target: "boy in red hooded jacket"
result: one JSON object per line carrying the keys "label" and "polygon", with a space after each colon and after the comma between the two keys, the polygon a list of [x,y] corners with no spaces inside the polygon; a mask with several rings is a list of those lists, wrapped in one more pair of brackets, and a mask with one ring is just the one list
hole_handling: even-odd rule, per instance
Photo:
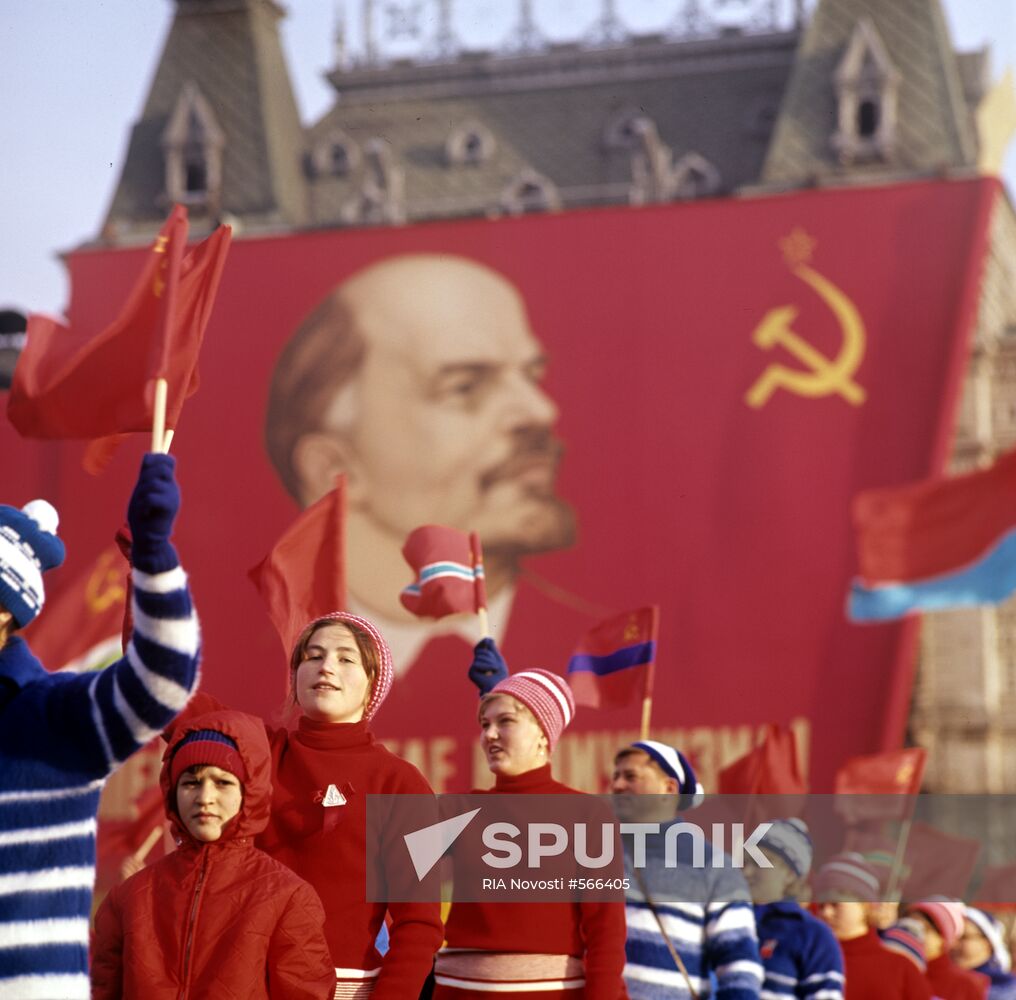
{"label": "boy in red hooded jacket", "polygon": [[253,839],[267,824],[272,793],[270,749],[262,722],[237,711],[225,710],[189,718],[169,735],[160,781],[179,848],[113,889],[98,909],[91,974],[94,1000],[153,1000],[214,997],[218,1000],[323,1000],[335,991],[335,974],[323,932],[324,912],[316,892],[304,880],[254,846]]}

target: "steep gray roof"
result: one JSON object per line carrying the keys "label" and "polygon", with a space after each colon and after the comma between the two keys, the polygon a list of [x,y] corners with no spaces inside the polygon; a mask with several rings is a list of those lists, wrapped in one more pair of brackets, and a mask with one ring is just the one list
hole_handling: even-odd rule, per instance
{"label": "steep gray roof", "polygon": [[221,210],[256,225],[299,226],[308,222],[306,188],[301,161],[303,132],[276,26],[283,10],[271,0],[180,0],[140,119],[133,126],[124,168],[106,220],[126,235],[133,231],[141,235],[164,218],[169,208],[164,193],[165,174],[162,139],[171,114],[186,84],[192,84],[209,104],[224,135]]}
{"label": "steep gray roof", "polygon": [[[794,185],[844,172],[829,142],[836,127],[836,99],[833,77],[857,24],[866,17],[875,27],[900,78],[894,165],[897,172],[911,175],[974,165],[976,157],[976,137],[956,55],[952,49],[940,0],[821,0],[808,24],[763,172],[763,181]],[[865,168],[854,165],[845,172],[864,175]],[[966,65],[968,88],[974,64]],[[874,165],[868,169],[885,171],[885,165]]]}

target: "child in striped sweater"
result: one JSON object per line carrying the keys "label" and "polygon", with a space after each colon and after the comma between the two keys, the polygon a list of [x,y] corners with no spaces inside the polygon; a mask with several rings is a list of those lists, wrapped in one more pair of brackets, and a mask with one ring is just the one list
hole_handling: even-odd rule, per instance
{"label": "child in striped sweater", "polygon": [[199,632],[184,573],[169,539],[180,499],[169,455],[146,454],[127,512],[133,536],[132,557],[134,632],[124,657],[99,673],[48,673],[16,632],[38,615],[44,600],[42,573],[62,563],[65,549],[56,534],[58,514],[46,501],[32,501],[22,510],[0,505],[0,995],[10,1000],[45,998],[88,1000],[88,923],[95,872],[96,813],[103,782],[120,763],[158,734],[185,705],[198,680]]}

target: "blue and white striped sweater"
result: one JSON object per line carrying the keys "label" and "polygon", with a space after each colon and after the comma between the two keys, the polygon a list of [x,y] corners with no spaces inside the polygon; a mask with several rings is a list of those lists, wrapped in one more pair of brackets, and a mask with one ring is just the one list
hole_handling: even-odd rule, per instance
{"label": "blue and white striped sweater", "polygon": [[765,975],[762,993],[763,1000],[784,1000],[788,998],[807,998],[811,1000],[843,1000],[845,984],[843,955],[831,929],[791,899],[755,906],[756,925]]}
{"label": "blue and white striped sweater", "polygon": [[152,575],[134,568],[134,634],[125,656],[99,673],[47,673],[21,637],[13,636],[0,651],[0,996],[14,1000],[85,1000],[90,996],[87,963],[88,925],[95,874],[96,817],[102,784],[114,768],[165,728],[186,703],[197,684],[200,636],[184,572],[178,567]]}
{"label": "blue and white striped sweater", "polygon": [[[666,932],[681,958],[700,999],[749,1000],[759,997],[763,974],[756,937],[754,916],[746,883],[738,870],[729,867],[712,868],[712,855],[707,845],[704,867],[693,867],[690,848],[685,855],[683,837],[678,839],[677,867],[664,868],[664,835],[647,837],[647,865],[640,871]],[[631,869],[631,859],[626,852],[625,864],[631,887],[626,894],[627,941],[624,980],[631,1000],[680,1000],[691,997],[686,981],[674,962],[656,920]]]}

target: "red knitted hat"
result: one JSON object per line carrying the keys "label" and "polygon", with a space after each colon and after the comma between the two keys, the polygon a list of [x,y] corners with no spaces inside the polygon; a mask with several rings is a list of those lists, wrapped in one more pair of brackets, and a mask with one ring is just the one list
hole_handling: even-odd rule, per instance
{"label": "red knitted hat", "polygon": [[537,668],[516,673],[501,681],[490,691],[490,695],[507,695],[516,699],[532,712],[547,737],[550,753],[554,749],[563,731],[571,723],[575,713],[575,700],[569,685],[563,677],[546,670]]}
{"label": "red knitted hat", "polygon": [[963,903],[943,898],[932,898],[934,899],[908,904],[907,911],[920,913],[927,917],[942,938],[944,946],[947,951],[958,941],[964,929],[965,907]]}
{"label": "red knitted hat", "polygon": [[181,775],[190,768],[200,765],[217,767],[234,775],[242,783],[247,780],[246,769],[235,741],[227,735],[215,730],[203,729],[190,732],[177,744],[171,760],[170,773],[171,784],[175,787]]}

